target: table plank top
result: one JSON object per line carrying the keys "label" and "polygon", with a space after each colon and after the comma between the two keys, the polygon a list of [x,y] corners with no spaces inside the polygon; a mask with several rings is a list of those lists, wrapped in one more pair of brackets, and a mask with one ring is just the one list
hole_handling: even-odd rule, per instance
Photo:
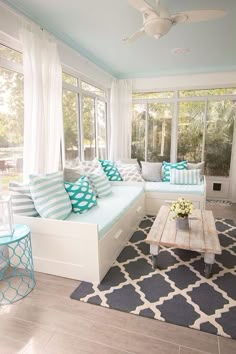
{"label": "table plank top", "polygon": [[170,211],[170,208],[166,206],[162,206],[159,211],[151,229],[146,239],[147,243],[190,250],[207,253],[221,254],[222,253],[212,211],[204,210],[194,209],[189,219],[189,223],[190,225],[189,230],[182,230],[176,229],[176,223],[174,219],[174,213]]}

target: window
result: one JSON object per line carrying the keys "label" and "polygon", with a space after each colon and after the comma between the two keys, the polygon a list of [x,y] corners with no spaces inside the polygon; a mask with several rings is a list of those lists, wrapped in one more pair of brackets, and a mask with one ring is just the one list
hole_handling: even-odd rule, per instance
{"label": "window", "polygon": [[[7,191],[9,180],[15,179],[18,180],[22,180],[23,156],[23,141],[24,119],[23,83],[23,74],[14,70],[14,63],[22,63],[22,54],[10,48],[0,45],[0,169],[1,179],[3,191]],[[2,57],[5,61],[1,61]]]}
{"label": "window", "polygon": [[208,111],[206,125],[205,157],[206,167],[206,172],[208,175],[221,176],[229,176],[231,156],[232,144],[233,138],[234,124],[236,113],[236,102],[224,100],[222,101],[215,101],[209,102],[208,107]]}
{"label": "window", "polygon": [[86,160],[90,160],[94,159],[96,155],[95,134],[95,103],[93,98],[84,96],[82,99],[82,115],[83,135],[83,139],[84,159]]}
{"label": "window", "polygon": [[196,162],[205,161],[205,171],[206,175],[215,176],[229,176],[230,172],[231,153],[234,136],[234,125],[236,114],[236,88],[216,88],[214,89],[188,90],[139,93],[133,93],[132,143],[131,147],[132,157],[137,158],[144,159],[148,161],[173,161],[187,160],[190,162]]}
{"label": "window", "polygon": [[65,161],[72,161],[79,156],[79,143],[78,138],[79,140],[78,127],[78,112],[77,95],[75,92],[67,90],[63,90],[63,108],[64,128],[64,132],[65,154]]}
{"label": "window", "polygon": [[179,105],[178,131],[178,161],[186,160],[190,162],[198,162],[202,160],[203,154],[203,134],[204,126],[205,106],[205,102],[193,101],[189,101],[185,102],[180,102]]}
{"label": "window", "polygon": [[152,103],[148,105],[148,129],[147,152],[147,160],[152,162],[161,161],[170,161],[171,136],[172,105],[171,104],[157,103]]}
{"label": "window", "polygon": [[145,138],[146,116],[146,104],[142,104],[134,103],[133,105],[133,109],[132,130],[132,137],[131,156],[132,158],[136,158],[141,160],[145,160]]}
{"label": "window", "polygon": [[64,134],[65,156],[66,164],[73,164],[73,161],[78,157],[83,160],[91,160],[96,157],[105,159],[107,156],[107,106],[106,93],[105,91],[66,73],[63,73],[63,105],[64,127]]}
{"label": "window", "polygon": [[133,106],[132,133],[132,140],[131,157],[154,162],[159,161],[170,161],[171,137],[172,105],[171,103],[134,103]]}

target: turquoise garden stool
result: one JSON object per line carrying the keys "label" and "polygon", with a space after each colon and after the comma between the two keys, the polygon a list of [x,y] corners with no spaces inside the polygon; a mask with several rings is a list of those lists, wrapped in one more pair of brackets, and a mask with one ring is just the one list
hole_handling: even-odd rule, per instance
{"label": "turquoise garden stool", "polygon": [[14,232],[12,236],[0,237],[0,305],[10,304],[23,298],[31,292],[35,285],[34,269],[33,265],[30,230],[28,226],[17,224],[15,227]]}

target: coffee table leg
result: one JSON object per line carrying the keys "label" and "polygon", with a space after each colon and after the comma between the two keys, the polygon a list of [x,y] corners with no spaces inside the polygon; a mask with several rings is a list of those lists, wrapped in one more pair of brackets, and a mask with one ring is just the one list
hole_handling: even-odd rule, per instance
{"label": "coffee table leg", "polygon": [[205,267],[204,271],[205,275],[205,276],[207,279],[210,278],[210,277],[212,273],[212,265],[214,264],[215,258],[215,254],[211,253],[205,253],[204,257]]}
{"label": "coffee table leg", "polygon": [[152,258],[153,267],[154,269],[157,268],[157,256],[159,252],[159,246],[157,245],[151,244],[150,247],[150,251]]}

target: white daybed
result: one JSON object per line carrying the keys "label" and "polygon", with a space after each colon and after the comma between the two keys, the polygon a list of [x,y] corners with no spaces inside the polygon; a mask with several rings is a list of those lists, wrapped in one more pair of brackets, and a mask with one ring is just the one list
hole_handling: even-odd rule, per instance
{"label": "white daybed", "polygon": [[172,184],[169,182],[146,182],[145,187],[145,197],[146,195],[145,210],[146,214],[155,215],[159,210],[162,205],[169,204],[176,200],[180,197],[184,197],[192,202],[195,208],[201,209],[205,209],[206,193],[206,181],[204,176],[202,184],[196,185],[182,185]]}
{"label": "white daybed", "polygon": [[16,215],[14,217],[15,223],[21,223],[29,225],[31,229],[34,265],[36,271],[89,282],[99,283],[108,271],[145,214],[155,215],[158,211],[161,205],[170,203],[180,197],[184,197],[191,200],[197,208],[205,209],[206,189],[205,179],[202,184],[198,186],[192,185],[188,186],[184,185],[172,185],[167,182],[149,182],[145,183],[121,182],[114,182],[112,188],[113,192],[112,195],[102,199],[98,199],[98,204],[85,214],[77,214],[71,213],[69,217],[65,220],[44,219],[37,217],[27,217]]}
{"label": "white daybed", "polygon": [[36,271],[89,282],[99,283],[103,278],[125,245],[144,215],[145,196],[143,185],[139,186],[114,186],[112,189],[112,195],[102,199],[98,199],[98,205],[94,207],[88,212],[84,214],[77,214],[71,213],[66,220],[45,219],[38,217],[28,217],[15,215],[13,222],[27,224],[31,229],[34,267]]}

